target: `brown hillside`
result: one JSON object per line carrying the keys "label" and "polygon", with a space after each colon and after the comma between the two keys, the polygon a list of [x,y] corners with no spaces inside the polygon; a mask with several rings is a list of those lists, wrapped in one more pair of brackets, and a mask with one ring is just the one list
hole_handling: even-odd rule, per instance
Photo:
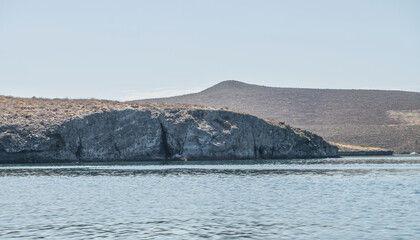
{"label": "brown hillside", "polygon": [[388,148],[400,152],[420,152],[420,93],[400,91],[368,90],[303,89],[297,88],[277,88],[253,85],[235,81],[224,81],[199,93],[167,98],[143,100],[140,101],[196,104],[220,107],[227,107],[259,116],[285,122],[288,124],[310,130],[322,136],[331,141],[368,146]]}

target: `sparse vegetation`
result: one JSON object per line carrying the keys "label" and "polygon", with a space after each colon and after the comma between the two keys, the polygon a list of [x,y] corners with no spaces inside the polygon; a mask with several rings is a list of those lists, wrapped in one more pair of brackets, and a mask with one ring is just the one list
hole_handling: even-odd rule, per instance
{"label": "sparse vegetation", "polygon": [[[29,98],[18,98],[6,96],[0,96],[0,136],[7,131],[7,126],[15,126],[15,129],[36,135],[48,129],[61,124],[66,121],[77,118],[81,118],[87,115],[106,111],[132,109],[139,110],[156,110],[170,108],[182,109],[185,111],[196,109],[219,110],[221,108],[196,105],[182,104],[151,103],[145,102],[140,103],[130,102],[122,102],[105,100],[89,99],[61,99]],[[275,123],[281,126],[281,123]]]}

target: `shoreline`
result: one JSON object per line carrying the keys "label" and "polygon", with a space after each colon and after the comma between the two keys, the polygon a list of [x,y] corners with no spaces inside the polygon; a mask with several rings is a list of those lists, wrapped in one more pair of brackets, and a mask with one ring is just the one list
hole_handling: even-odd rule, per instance
{"label": "shoreline", "polygon": [[382,151],[338,151],[338,156],[359,156],[390,156],[394,155],[394,151],[389,151],[386,150]]}

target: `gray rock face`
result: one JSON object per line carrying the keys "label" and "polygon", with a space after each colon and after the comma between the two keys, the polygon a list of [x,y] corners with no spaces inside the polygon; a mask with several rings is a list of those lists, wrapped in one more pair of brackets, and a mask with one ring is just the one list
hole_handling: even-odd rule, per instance
{"label": "gray rock face", "polygon": [[116,161],[166,160],[179,159],[187,160],[236,159],[266,159],[336,157],[338,149],[325,142],[321,137],[299,129],[295,129],[283,124],[271,123],[253,116],[229,111],[180,108],[167,108],[163,109],[138,110],[128,109],[119,111],[115,110],[92,114],[84,117],[70,120],[41,132],[31,131],[30,126],[23,130],[17,126],[3,126],[0,132],[0,163],[57,162]]}

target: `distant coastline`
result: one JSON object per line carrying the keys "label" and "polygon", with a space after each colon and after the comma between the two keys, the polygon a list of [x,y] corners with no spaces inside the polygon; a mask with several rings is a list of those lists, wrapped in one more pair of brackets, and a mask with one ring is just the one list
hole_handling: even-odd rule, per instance
{"label": "distant coastline", "polygon": [[390,156],[394,154],[394,152],[392,151],[338,151],[338,154],[341,158],[341,156],[345,157],[343,156]]}

